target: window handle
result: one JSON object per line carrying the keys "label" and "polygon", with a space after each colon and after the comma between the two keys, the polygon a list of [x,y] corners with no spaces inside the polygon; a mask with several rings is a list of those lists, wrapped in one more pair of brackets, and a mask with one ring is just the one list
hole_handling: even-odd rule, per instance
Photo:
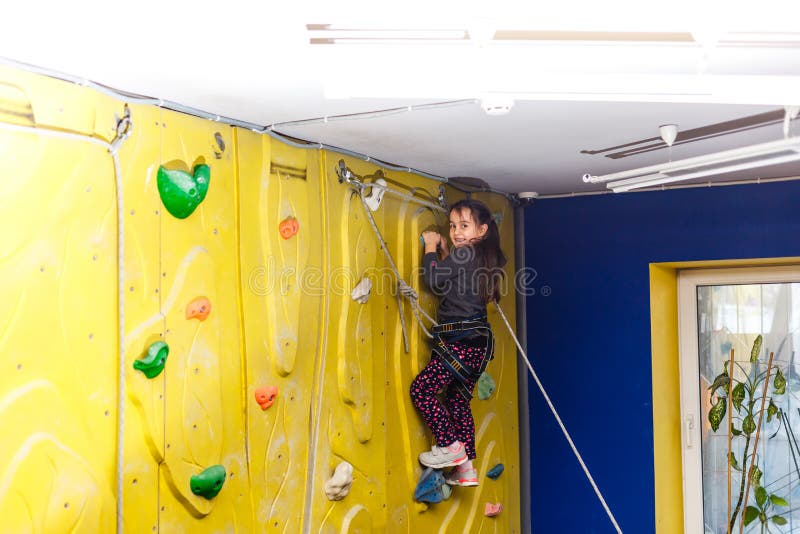
{"label": "window handle", "polygon": [[695,424],[694,414],[688,414],[685,418],[685,427],[686,445],[687,449],[693,449],[693,436]]}

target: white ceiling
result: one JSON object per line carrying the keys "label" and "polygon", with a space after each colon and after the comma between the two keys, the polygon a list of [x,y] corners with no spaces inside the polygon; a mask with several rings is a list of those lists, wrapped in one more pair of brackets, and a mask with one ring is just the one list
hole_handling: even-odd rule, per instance
{"label": "white ceiling", "polygon": [[[582,183],[583,173],[599,175],[782,138],[784,126],[774,120],[768,125],[617,159],[582,153],[658,137],[658,125],[672,123],[684,132],[800,104],[800,2],[760,3],[757,10],[727,2],[655,4],[629,1],[588,4],[560,2],[543,14],[514,3],[404,2],[401,11],[373,14],[374,4],[308,2],[276,7],[238,0],[226,3],[145,1],[123,6],[97,0],[56,4],[33,1],[5,7],[0,42],[0,58],[30,64],[126,91],[159,98],[226,117],[265,126],[294,137],[340,147],[388,162],[448,177],[476,177],[508,192],[534,191],[546,195],[605,190],[605,186]],[[348,28],[448,30],[457,40],[310,44],[310,38],[332,36],[329,31],[310,32],[307,24],[331,24]],[[713,178],[719,180],[800,175],[800,162]],[[508,114],[495,116],[484,114],[480,102],[500,97],[513,104]],[[800,121],[794,121],[789,134],[799,136]]]}

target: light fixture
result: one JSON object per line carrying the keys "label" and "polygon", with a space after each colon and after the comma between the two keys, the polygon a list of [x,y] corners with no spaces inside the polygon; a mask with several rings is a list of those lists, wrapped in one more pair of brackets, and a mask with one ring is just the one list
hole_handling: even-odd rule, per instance
{"label": "light fixture", "polygon": [[480,101],[481,109],[488,115],[493,116],[504,115],[509,113],[514,104],[514,100],[503,95],[485,94]]}
{"label": "light fixture", "polygon": [[791,137],[782,140],[764,143],[646,167],[600,176],[585,174],[582,179],[586,183],[607,183],[607,187],[615,192],[621,192],[661,185],[703,177],[762,167],[796,161],[800,161],[800,137]]}

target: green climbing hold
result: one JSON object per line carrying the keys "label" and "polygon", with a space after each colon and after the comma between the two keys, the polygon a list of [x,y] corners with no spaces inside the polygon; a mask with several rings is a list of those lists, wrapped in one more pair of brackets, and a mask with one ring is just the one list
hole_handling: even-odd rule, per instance
{"label": "green climbing hold", "polygon": [[183,219],[189,216],[205,198],[208,190],[210,179],[210,167],[205,164],[199,164],[194,167],[192,175],[182,170],[169,170],[159,165],[157,177],[157,185],[162,202],[169,213],[179,219]]}
{"label": "green climbing hold", "polygon": [[478,394],[479,400],[485,400],[489,399],[494,392],[496,388],[495,383],[492,378],[487,372],[483,372],[479,378],[477,384]]}
{"label": "green climbing hold", "polygon": [[219,493],[223,486],[226,479],[226,469],[221,465],[214,465],[203,470],[200,474],[191,476],[190,487],[193,494],[197,495],[209,500],[215,497]]}
{"label": "green climbing hold", "polygon": [[146,355],[142,358],[133,362],[133,368],[143,372],[147,378],[153,379],[160,374],[164,368],[169,352],[169,347],[164,341],[156,341],[148,347]]}

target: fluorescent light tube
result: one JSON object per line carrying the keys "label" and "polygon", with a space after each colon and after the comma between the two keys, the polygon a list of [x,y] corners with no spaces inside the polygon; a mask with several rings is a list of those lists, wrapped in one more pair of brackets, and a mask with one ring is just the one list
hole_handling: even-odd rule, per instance
{"label": "fluorescent light tube", "polygon": [[660,174],[608,183],[607,187],[615,192],[622,192],[661,185],[708,176],[724,174],[732,172],[780,164],[795,161],[800,161],[800,153],[796,153],[792,155],[787,155],[755,161],[712,168],[675,176]]}
{"label": "fluorescent light tube", "polygon": [[602,183],[609,182],[606,187],[618,192],[715,175],[795,161],[800,161],[800,136],[777,141],[759,144],[691,158],[600,176],[584,175],[584,183]]}

